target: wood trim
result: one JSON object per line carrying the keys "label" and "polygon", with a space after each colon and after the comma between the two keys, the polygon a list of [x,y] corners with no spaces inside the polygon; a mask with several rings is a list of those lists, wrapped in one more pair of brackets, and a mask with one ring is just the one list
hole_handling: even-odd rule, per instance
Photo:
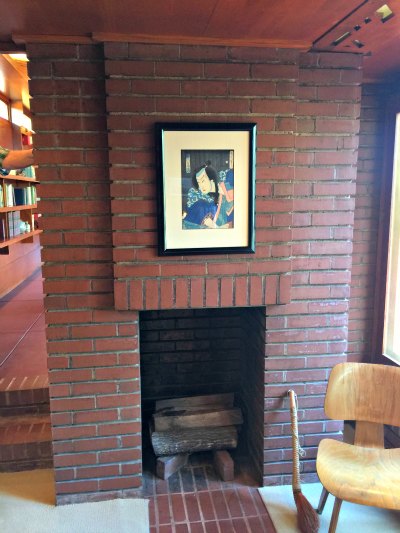
{"label": "wood trim", "polygon": [[109,33],[95,32],[91,36],[75,35],[46,35],[24,34],[12,34],[13,42],[18,45],[32,43],[67,43],[85,44],[109,42],[132,42],[154,44],[168,44],[201,45],[231,46],[244,47],[283,48],[296,49],[302,51],[308,51],[312,45],[312,41],[298,40],[262,39],[256,39],[250,40],[203,37],[158,35],[135,34]]}
{"label": "wood trim", "polygon": [[21,181],[30,183],[37,184],[40,182],[36,180],[36,177],[29,177],[21,175],[17,175],[9,174],[8,175],[0,176],[0,181],[2,180],[15,181],[21,182]]}
{"label": "wood trim", "polygon": [[131,42],[155,44],[171,44],[194,45],[209,45],[226,46],[249,47],[278,48],[287,48],[296,49],[304,51],[308,51],[312,45],[312,41],[294,40],[264,39],[256,39],[252,40],[216,38],[208,37],[182,36],[135,34],[105,33],[101,32],[96,32],[91,34],[94,42]]}
{"label": "wood trim", "polygon": [[19,235],[11,238],[4,241],[0,241],[0,249],[5,249],[6,251],[1,253],[8,253],[8,247],[14,244],[22,241],[27,243],[30,242],[34,242],[31,240],[35,235],[39,235],[44,230],[38,229],[37,229],[27,233],[19,234]]}
{"label": "wood trim", "polygon": [[67,43],[76,44],[90,44],[94,42],[90,36],[78,35],[50,35],[21,34],[12,34],[12,39],[16,44],[41,43],[54,43],[69,44]]}
{"label": "wood trim", "polygon": [[[362,82],[363,85],[372,85],[385,83],[385,84],[389,85],[393,83],[397,83],[398,74],[395,72],[391,73],[388,73],[383,81],[382,78],[374,77],[363,77]],[[365,68],[365,64],[364,62],[364,67],[362,68]]]}
{"label": "wood trim", "polygon": [[33,114],[28,106],[22,105],[22,110],[24,115],[32,119],[33,115]]}
{"label": "wood trim", "polygon": [[37,204],[26,204],[22,205],[16,205],[12,206],[0,207],[0,213],[29,210],[37,209]]}
{"label": "wood trim", "polygon": [[0,100],[1,100],[9,106],[11,105],[11,101],[9,97],[4,93],[0,91]]}

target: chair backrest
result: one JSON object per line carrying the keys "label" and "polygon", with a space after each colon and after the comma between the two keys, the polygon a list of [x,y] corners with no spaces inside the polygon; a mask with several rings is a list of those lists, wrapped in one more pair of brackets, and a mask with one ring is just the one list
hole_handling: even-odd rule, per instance
{"label": "chair backrest", "polygon": [[339,420],[353,420],[400,426],[400,367],[362,363],[342,363],[335,366],[332,370],[329,379],[325,402],[325,412],[329,418]]}

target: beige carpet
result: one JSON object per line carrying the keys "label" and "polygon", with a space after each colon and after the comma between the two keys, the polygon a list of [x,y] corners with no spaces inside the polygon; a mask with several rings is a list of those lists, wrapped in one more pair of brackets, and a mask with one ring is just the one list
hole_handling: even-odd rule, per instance
{"label": "beige carpet", "polygon": [[[363,533],[400,533],[400,512],[391,511],[343,502],[336,532],[341,533],[346,533],[359,531]],[[296,525],[296,509],[291,486],[261,487],[259,491],[278,533],[298,533]],[[313,507],[317,508],[322,486],[318,483],[302,485],[302,491]],[[327,533],[334,500],[334,498],[330,495],[325,506],[324,512],[320,517],[320,533]]]}
{"label": "beige carpet", "polygon": [[142,499],[119,499],[100,502],[55,506],[55,499],[53,475],[53,470],[34,470],[32,471],[0,474],[0,533],[149,533],[149,523],[148,500]]}

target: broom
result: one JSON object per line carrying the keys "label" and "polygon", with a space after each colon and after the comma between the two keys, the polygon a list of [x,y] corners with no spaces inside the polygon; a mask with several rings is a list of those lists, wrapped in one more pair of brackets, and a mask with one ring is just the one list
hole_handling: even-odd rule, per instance
{"label": "broom", "polygon": [[292,443],[293,465],[292,488],[297,511],[297,523],[299,530],[303,533],[317,533],[319,529],[319,518],[316,512],[307,499],[301,492],[300,479],[300,462],[299,457],[300,449],[298,437],[297,412],[297,398],[296,394],[293,390],[289,390],[288,392],[290,403],[291,426],[292,432]]}

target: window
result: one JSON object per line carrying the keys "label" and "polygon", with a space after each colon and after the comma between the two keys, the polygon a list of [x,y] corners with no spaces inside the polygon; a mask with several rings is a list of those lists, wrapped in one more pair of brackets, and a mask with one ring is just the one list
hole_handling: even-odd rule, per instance
{"label": "window", "polygon": [[0,117],[6,120],[10,120],[10,105],[9,101],[7,97],[1,93],[0,94]]}
{"label": "window", "polygon": [[386,281],[385,302],[383,333],[383,354],[387,357],[400,364],[400,112],[396,116],[395,136],[393,160],[393,169],[391,195],[389,235],[388,242],[388,251]]}

